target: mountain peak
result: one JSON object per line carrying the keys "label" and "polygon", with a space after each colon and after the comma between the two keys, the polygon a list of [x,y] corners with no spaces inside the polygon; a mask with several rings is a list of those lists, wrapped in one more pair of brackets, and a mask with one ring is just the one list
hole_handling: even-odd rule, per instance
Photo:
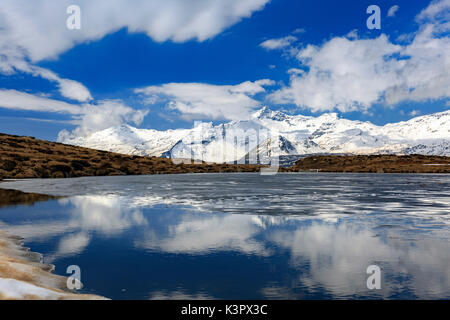
{"label": "mountain peak", "polygon": [[[280,150],[278,156],[323,153],[341,154],[345,153],[352,154],[405,154],[416,153],[434,155],[450,155],[450,112],[446,111],[413,119],[409,121],[381,126],[374,125],[369,122],[364,122],[342,118],[337,113],[326,113],[317,117],[297,115],[290,115],[264,107],[253,114],[251,120],[235,121],[216,126],[212,123],[204,123],[191,129],[160,131],[141,129],[137,129],[127,125],[120,126],[94,133],[84,138],[71,138],[62,142],[87,147],[104,149],[121,153],[137,154],[153,156],[160,156],[171,150],[178,142],[188,150],[193,147],[185,137],[197,137],[200,131],[202,135],[202,144],[193,146],[204,153],[204,159],[213,162],[223,162],[223,155],[219,155],[223,150],[223,146],[220,142],[220,137],[227,135],[237,135],[238,141],[246,141],[246,135],[252,128],[257,131],[261,128],[267,129],[270,133],[280,137],[279,144]],[[236,151],[244,157],[246,151],[244,144],[238,144]],[[233,150],[231,157],[236,156]]]}
{"label": "mountain peak", "polygon": [[253,114],[252,118],[261,120],[264,119],[268,119],[278,121],[282,121],[286,119],[287,117],[288,116],[284,113],[279,111],[272,111],[269,107],[265,106]]}

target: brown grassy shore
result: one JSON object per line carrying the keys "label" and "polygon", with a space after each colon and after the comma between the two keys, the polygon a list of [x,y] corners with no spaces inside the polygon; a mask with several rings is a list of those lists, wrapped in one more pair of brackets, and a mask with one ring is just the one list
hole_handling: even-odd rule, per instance
{"label": "brown grassy shore", "polygon": [[290,168],[281,168],[280,172],[300,172],[309,171],[332,172],[367,173],[450,173],[450,157],[415,155],[396,156],[394,155],[362,155],[358,156],[317,156],[305,158],[298,161]]}
{"label": "brown grassy shore", "polygon": [[204,164],[174,164],[171,159],[133,156],[96,150],[40,140],[34,138],[0,134],[0,179],[49,178],[66,178],[86,176],[106,176],[129,175],[194,173],[241,172],[256,172],[260,171],[261,166],[255,165]]}
{"label": "brown grassy shore", "polygon": [[[0,179],[47,178],[65,178],[87,176],[106,176],[131,175],[197,173],[246,172],[259,172],[262,167],[258,165],[204,164],[174,164],[171,159],[148,157],[133,156],[96,150],[40,140],[30,137],[23,137],[4,134],[0,134]],[[450,157],[414,155],[401,156],[389,155],[362,155],[360,156],[314,156],[301,159],[289,168],[280,168],[280,172],[300,172],[309,171],[332,172],[388,173],[450,173]]]}

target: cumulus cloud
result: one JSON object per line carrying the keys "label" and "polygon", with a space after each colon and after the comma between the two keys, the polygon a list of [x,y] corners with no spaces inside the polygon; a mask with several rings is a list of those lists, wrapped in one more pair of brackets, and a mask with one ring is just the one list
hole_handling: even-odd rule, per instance
{"label": "cumulus cloud", "polygon": [[343,37],[336,37],[319,46],[309,45],[300,50],[297,56],[300,63],[308,72],[291,75],[290,84],[270,95],[269,99],[277,104],[293,103],[300,107],[309,109],[315,112],[337,110],[344,112],[368,110],[373,104],[380,103],[394,105],[404,101],[423,101],[450,97],[450,38],[444,33],[450,29],[450,25],[442,17],[444,13],[433,8],[450,8],[450,4],[448,0],[434,2],[419,15],[424,22],[408,44],[398,45],[391,42],[385,34],[373,39],[363,39]]}
{"label": "cumulus cloud", "polygon": [[275,39],[270,39],[265,41],[260,44],[260,46],[267,50],[275,50],[284,49],[289,47],[295,42],[298,40],[297,37],[293,36],[286,36],[286,37]]}
{"label": "cumulus cloud", "polygon": [[[0,89],[0,108],[15,110],[22,110],[40,112],[50,112],[70,115],[71,120],[65,122],[78,126],[71,132],[64,130],[59,133],[58,140],[63,141],[76,136],[84,136],[96,131],[102,130],[113,126],[117,126],[123,123],[132,123],[136,125],[140,125],[148,113],[148,110],[137,110],[125,105],[121,100],[101,100],[96,103],[73,104],[62,101],[49,98],[43,95],[32,94],[15,90],[10,90]],[[39,121],[47,121],[44,119],[39,119]]]}
{"label": "cumulus cloud", "polygon": [[116,100],[102,100],[95,104],[72,104],[43,96],[22,92],[15,90],[8,90],[0,89],[0,108],[4,108],[14,110],[23,110],[39,112],[52,112],[70,115],[72,119],[71,123],[77,125],[77,128],[71,133],[65,130],[59,134],[61,142],[66,138],[73,135],[84,135],[124,123],[133,123],[137,125],[141,124],[149,110],[137,110],[125,105],[122,101]]}
{"label": "cumulus cloud", "polygon": [[390,17],[395,17],[396,14],[400,7],[397,5],[395,5],[391,7],[388,11],[388,12],[387,16]]}
{"label": "cumulus cloud", "polygon": [[33,0],[3,0],[0,9],[0,50],[1,54],[17,58],[26,56],[33,61],[38,61],[54,57],[79,43],[92,40],[97,40],[108,34],[123,28],[127,28],[129,32],[140,32],[145,33],[156,41],[164,41],[171,40],[177,42],[182,42],[193,39],[202,41],[213,37],[228,27],[238,22],[242,19],[251,16],[253,12],[263,9],[268,0],[197,0],[193,1],[177,0],[134,0],[132,6],[128,0],[79,0],[75,3],[80,6],[82,15],[82,29],[74,31],[66,29],[66,10],[70,5],[74,4],[72,0]]}
{"label": "cumulus cloud", "polygon": [[83,136],[89,135],[91,133],[102,130],[125,123],[132,123],[136,125],[140,125],[148,113],[148,110],[137,110],[125,105],[121,100],[102,100],[95,104],[84,104],[81,108],[80,114],[71,122],[78,126],[71,133],[66,130],[61,131],[58,136],[58,141],[65,141],[72,137]]}
{"label": "cumulus cloud", "polygon": [[275,83],[270,80],[265,79],[253,82],[248,81],[237,85],[216,85],[197,83],[171,83],[158,86],[152,86],[136,90],[134,92],[150,97],[150,102],[154,103],[163,101],[167,102],[167,107],[171,109],[179,111],[185,119],[220,119],[237,120],[247,118],[253,110],[262,104],[252,96],[266,91],[264,86],[269,86]]}
{"label": "cumulus cloud", "polygon": [[396,82],[395,63],[392,59],[386,60],[385,58],[400,51],[400,47],[389,43],[387,36],[382,36],[374,40],[358,40],[352,41],[346,38],[334,38],[321,47],[310,45],[300,51],[297,57],[303,64],[309,68],[309,72],[295,74],[291,76],[290,86],[282,89],[269,96],[271,100],[277,103],[294,103],[302,107],[308,108],[315,112],[337,109],[344,112],[368,108],[371,104],[379,99],[380,92],[385,89],[386,83]]}
{"label": "cumulus cloud", "polygon": [[38,76],[56,83],[62,96],[81,102],[92,100],[89,90],[80,83],[69,79],[63,79],[51,71],[36,67],[36,63],[43,60],[56,58],[60,54],[80,43],[97,40],[124,27],[134,33],[145,33],[154,40],[160,42],[170,40],[177,42],[182,42],[193,39],[203,41],[213,37],[228,27],[251,15],[255,11],[261,10],[269,0],[218,0],[214,1],[204,0],[187,1],[181,0],[134,0],[132,6],[128,0],[79,0],[75,3],[80,6],[82,17],[82,30],[68,30],[66,26],[67,14],[65,9],[74,4],[72,0],[3,0],[0,9],[0,73],[11,74],[19,71]]}

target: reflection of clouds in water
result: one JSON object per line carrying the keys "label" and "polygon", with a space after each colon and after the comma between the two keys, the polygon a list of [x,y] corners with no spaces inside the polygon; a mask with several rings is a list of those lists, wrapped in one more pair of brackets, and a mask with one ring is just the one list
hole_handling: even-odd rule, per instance
{"label": "reflection of clouds in water", "polygon": [[[193,254],[206,254],[216,251],[236,251],[246,254],[254,254],[262,256],[277,256],[272,244],[282,249],[288,249],[290,254],[290,265],[299,272],[299,278],[287,287],[279,287],[280,284],[268,285],[261,291],[268,298],[302,298],[302,293],[297,292],[296,288],[305,288],[309,291],[323,289],[336,297],[364,296],[368,295],[388,297],[402,291],[406,286],[419,298],[440,298],[450,295],[450,255],[448,235],[437,232],[438,238],[403,239],[398,230],[387,231],[385,235],[378,234],[373,231],[370,224],[361,224],[356,220],[338,224],[334,223],[324,223],[320,219],[310,220],[311,224],[307,224],[303,218],[287,217],[233,215],[217,215],[185,214],[177,224],[170,227],[166,234],[152,233],[152,237],[136,241],[137,246],[165,252]],[[367,275],[366,268],[374,263],[383,267],[383,286],[381,291],[369,291],[366,286]]]}
{"label": "reflection of clouds in water", "polygon": [[77,196],[72,198],[58,200],[61,205],[69,205],[73,207],[69,209],[69,216],[68,221],[52,220],[29,223],[5,227],[10,233],[24,237],[28,241],[35,241],[44,242],[55,237],[60,236],[59,243],[55,252],[45,257],[45,260],[50,263],[58,258],[75,255],[81,253],[89,244],[91,240],[90,232],[96,232],[108,237],[117,236],[128,229],[135,226],[144,226],[148,223],[140,209],[134,209],[124,208],[120,198],[116,196]]}
{"label": "reflection of clouds in water", "polygon": [[58,252],[61,252],[67,254],[75,254],[83,251],[84,248],[89,244],[90,240],[90,236],[87,234],[83,232],[81,232],[81,233],[64,237],[60,242],[58,248]]}
{"label": "reflection of clouds in water", "polygon": [[235,251],[247,254],[254,254],[262,256],[267,256],[270,252],[265,248],[265,244],[253,238],[261,232],[261,227],[254,223],[252,217],[241,215],[215,215],[193,214],[185,214],[179,223],[168,228],[168,233],[163,235],[152,232],[148,233],[152,236],[136,240],[136,246],[142,248],[174,253],[199,254],[207,254],[214,251]]}
{"label": "reflection of clouds in water", "polygon": [[88,234],[84,232],[80,232],[80,233],[72,235],[66,235],[61,238],[59,242],[58,247],[55,253],[46,256],[45,259],[46,263],[51,263],[60,258],[79,254],[83,252],[85,248],[90,244],[91,238]]}
{"label": "reflection of clouds in water", "polygon": [[136,209],[128,210],[121,207],[121,203],[119,198],[114,196],[107,197],[93,196],[78,196],[73,198],[60,200],[61,204],[65,204],[69,203],[75,207],[71,211],[70,225],[77,225],[76,229],[80,231],[77,235],[66,235],[61,238],[56,252],[45,259],[48,261],[53,261],[57,258],[79,254],[89,245],[91,238],[88,232],[97,232],[107,236],[111,236],[118,235],[133,226],[143,226],[148,223],[142,212]]}
{"label": "reflection of clouds in water", "polygon": [[[393,239],[388,236],[384,241],[373,232],[365,228],[356,227],[349,224],[337,225],[317,224],[306,227],[302,227],[292,232],[281,230],[276,231],[269,235],[269,239],[281,247],[290,250],[292,266],[302,270],[297,283],[293,286],[304,286],[310,288],[323,288],[337,296],[351,296],[357,294],[378,294],[387,297],[396,293],[407,285],[414,294],[422,298],[432,297],[437,298],[442,298],[449,295],[450,289],[450,257],[449,242],[435,239],[423,239],[412,242],[405,240]],[[365,282],[368,276],[365,272],[367,267],[372,264],[379,264],[383,269],[383,286],[380,292],[368,290]],[[295,295],[285,288],[269,287],[263,289],[268,298],[274,298],[277,293],[284,291],[282,297]],[[309,265],[308,270],[304,269],[305,264]]]}
{"label": "reflection of clouds in water", "polygon": [[[283,252],[288,251],[290,256],[289,266],[298,272],[298,277],[291,282],[260,283],[262,292],[268,298],[301,298],[304,293],[322,289],[336,297],[351,296],[356,294],[388,297],[408,287],[417,297],[448,297],[450,292],[450,266],[449,233],[445,226],[449,216],[442,206],[435,208],[422,207],[423,211],[416,207],[405,208],[401,201],[360,203],[359,200],[342,199],[331,202],[312,201],[305,204],[307,211],[313,210],[320,216],[287,216],[220,214],[204,214],[192,210],[172,213],[168,209],[145,215],[142,207],[155,204],[153,197],[106,196],[81,196],[60,200],[60,204],[70,206],[67,221],[56,220],[40,221],[7,228],[9,232],[41,241],[59,236],[56,252],[45,258],[53,260],[82,253],[92,240],[94,231],[104,237],[120,237],[121,233],[135,227],[140,229],[134,236],[135,248],[150,250],[160,253],[172,253],[196,255],[204,255],[216,252],[238,252],[242,254],[284,259]],[[366,268],[372,264],[379,264],[383,269],[383,286],[381,292],[368,292],[366,285]],[[151,294],[150,298],[203,297],[203,294],[189,295],[183,291],[168,292],[158,291]],[[211,203],[195,199],[196,209],[209,210]],[[235,209],[246,204],[229,201],[215,206],[225,205]],[[180,196],[177,203],[188,204],[188,199]],[[417,225],[427,233],[417,235]],[[168,197],[164,200],[171,205],[172,198]],[[394,226],[391,230],[382,224]],[[349,214],[358,211],[358,216]],[[408,227],[407,222],[414,222]]]}
{"label": "reflection of clouds in water", "polygon": [[40,242],[44,242],[54,237],[71,232],[78,228],[78,226],[70,222],[64,221],[44,221],[40,222],[26,223],[17,225],[13,225],[5,227],[11,235],[12,234],[17,235],[27,239],[27,241]]}
{"label": "reflection of clouds in water", "polygon": [[71,211],[72,218],[82,231],[94,231],[99,232],[105,235],[110,235],[119,234],[123,231],[133,226],[141,226],[146,224],[147,222],[141,211],[137,209],[128,209],[123,206],[119,197],[110,195],[112,196],[78,196],[68,199],[58,200],[63,204],[69,203],[75,207]]}

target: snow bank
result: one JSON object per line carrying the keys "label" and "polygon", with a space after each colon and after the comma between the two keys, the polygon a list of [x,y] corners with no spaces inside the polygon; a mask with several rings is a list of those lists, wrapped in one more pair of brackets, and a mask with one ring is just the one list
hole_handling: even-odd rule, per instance
{"label": "snow bank", "polygon": [[23,242],[20,237],[12,236],[1,230],[0,231],[0,299],[5,300],[26,299],[45,300],[49,299],[54,300],[65,300],[69,299],[76,300],[89,300],[106,299],[100,296],[75,294],[65,291],[67,278],[53,274],[52,273],[54,266],[42,263],[42,257],[40,254],[31,252],[23,246]]}

